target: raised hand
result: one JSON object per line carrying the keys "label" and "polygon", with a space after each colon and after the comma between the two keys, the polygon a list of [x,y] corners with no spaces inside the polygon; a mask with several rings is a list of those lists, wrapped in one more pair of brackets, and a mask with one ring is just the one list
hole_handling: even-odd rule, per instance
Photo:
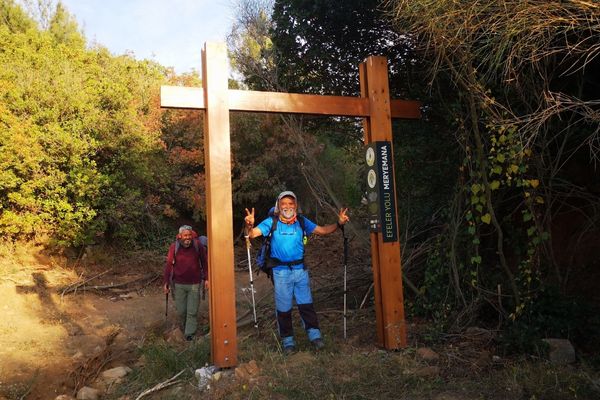
{"label": "raised hand", "polygon": [[253,207],[251,211],[249,211],[247,207],[245,210],[246,214],[245,221],[246,225],[248,228],[252,228],[254,226],[255,218],[254,213],[255,215],[255,210]]}
{"label": "raised hand", "polygon": [[343,225],[347,223],[350,219],[348,215],[347,216],[348,208],[341,208],[338,215],[338,223],[341,225]]}

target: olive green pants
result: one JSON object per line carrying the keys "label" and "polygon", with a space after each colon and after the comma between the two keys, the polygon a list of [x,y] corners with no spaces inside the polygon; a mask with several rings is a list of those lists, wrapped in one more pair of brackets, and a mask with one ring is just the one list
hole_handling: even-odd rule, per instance
{"label": "olive green pants", "polygon": [[184,334],[186,337],[195,335],[198,325],[197,318],[199,302],[199,296],[200,284],[182,284],[174,283],[175,291],[175,301],[176,309],[184,330]]}

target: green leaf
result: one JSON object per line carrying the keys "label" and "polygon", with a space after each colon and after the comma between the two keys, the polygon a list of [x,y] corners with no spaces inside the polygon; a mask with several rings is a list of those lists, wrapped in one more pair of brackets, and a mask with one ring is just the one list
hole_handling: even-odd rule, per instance
{"label": "green leaf", "polygon": [[497,180],[495,180],[491,182],[490,185],[491,190],[495,190],[499,188],[500,186],[500,182]]}
{"label": "green leaf", "polygon": [[491,215],[488,213],[484,214],[486,215],[481,216],[481,221],[485,223],[486,224],[490,224],[491,220]]}
{"label": "green leaf", "polygon": [[542,232],[541,236],[540,234],[541,239],[545,241],[549,239],[550,237],[549,232]]}

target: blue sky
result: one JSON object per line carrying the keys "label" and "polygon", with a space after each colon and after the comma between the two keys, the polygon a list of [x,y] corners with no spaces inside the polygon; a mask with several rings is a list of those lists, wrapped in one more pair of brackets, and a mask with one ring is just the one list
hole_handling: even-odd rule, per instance
{"label": "blue sky", "polygon": [[193,69],[201,71],[201,51],[206,41],[224,41],[233,23],[234,0],[61,0],[71,14],[75,16],[89,43],[96,42],[103,45],[116,55],[132,52],[137,59],[151,59],[165,66],[173,66],[177,73],[189,72]]}

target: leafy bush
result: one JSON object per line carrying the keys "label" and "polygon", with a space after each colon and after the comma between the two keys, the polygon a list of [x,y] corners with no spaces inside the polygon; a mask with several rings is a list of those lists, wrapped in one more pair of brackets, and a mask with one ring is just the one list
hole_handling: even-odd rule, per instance
{"label": "leafy bush", "polygon": [[600,333],[600,318],[597,310],[591,305],[580,300],[561,296],[555,288],[550,288],[541,291],[529,306],[512,322],[506,328],[500,339],[501,347],[507,352],[544,353],[545,347],[541,339],[546,338],[560,338],[569,339],[577,345],[586,346],[597,340]]}
{"label": "leafy bush", "polygon": [[129,56],[114,56],[102,47],[87,49],[76,23],[59,2],[48,27],[43,30],[13,2],[3,2],[0,12],[0,172],[0,234],[11,239],[25,239],[34,238],[61,246],[78,245],[94,242],[99,235],[131,243],[143,229],[139,221],[152,210],[147,206],[149,195],[159,192],[167,178],[156,165],[165,164],[165,155],[160,138],[160,109],[156,106],[159,84],[165,80],[163,67],[146,61],[140,62]]}

